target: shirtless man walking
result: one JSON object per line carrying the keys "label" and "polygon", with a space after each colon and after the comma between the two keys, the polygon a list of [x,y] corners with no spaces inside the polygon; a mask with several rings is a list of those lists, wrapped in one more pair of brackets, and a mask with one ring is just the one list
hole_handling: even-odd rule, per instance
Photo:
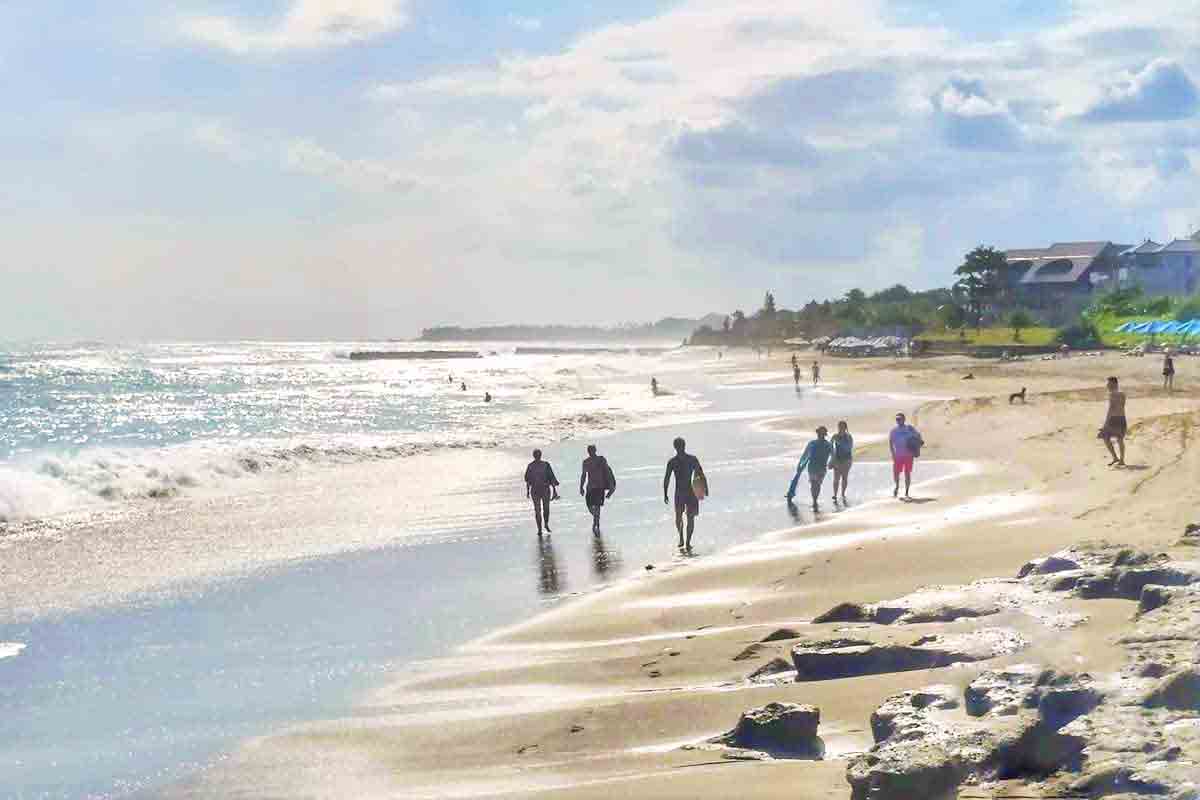
{"label": "shirtless man walking", "polygon": [[[1117,377],[1109,377],[1106,382],[1109,395],[1107,411],[1104,424],[1100,430],[1099,436],[1104,442],[1112,458],[1108,466],[1125,466],[1125,437],[1127,430],[1126,407],[1126,395],[1119,390],[1119,383]],[[1116,449],[1112,442],[1116,439]]]}
{"label": "shirtless man walking", "polygon": [[[678,546],[683,549],[690,549],[695,525],[695,518],[699,512],[699,501],[693,488],[693,477],[697,475],[707,484],[707,479],[698,459],[693,455],[687,453],[685,440],[680,437],[672,441],[677,454],[667,462],[663,485],[664,503],[670,505],[668,494],[672,475],[675,479],[675,523],[679,538]],[[685,539],[684,518],[685,512],[687,518]]]}
{"label": "shirtless man walking", "polygon": [[589,445],[587,449],[588,457],[583,460],[580,481],[580,495],[585,497],[586,505],[593,518],[593,534],[600,534],[600,522],[601,510],[606,499],[612,497],[616,484],[615,477],[605,457],[598,455],[596,445]]}
{"label": "shirtless man walking", "polygon": [[557,497],[557,487],[559,483],[550,464],[542,459],[542,451],[536,448],[532,453],[533,459],[528,465],[524,476],[527,489],[527,498],[532,501],[538,536],[543,536],[543,527],[546,532],[552,532],[550,526],[550,502]]}

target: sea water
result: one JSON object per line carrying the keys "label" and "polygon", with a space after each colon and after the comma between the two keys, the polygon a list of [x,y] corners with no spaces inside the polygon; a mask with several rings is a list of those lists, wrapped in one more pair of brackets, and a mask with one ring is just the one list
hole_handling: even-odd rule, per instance
{"label": "sea water", "polygon": [[448,361],[351,361],[348,355],[357,350],[416,350],[412,344],[326,343],[249,343],[137,345],[34,345],[0,350],[0,522],[41,518],[75,510],[111,509],[113,501],[158,499],[188,492],[228,488],[234,481],[267,472],[395,457],[448,448],[486,448],[621,427],[653,413],[689,408],[688,396],[651,398],[639,381],[654,367],[667,372],[671,364],[636,352],[518,356],[511,345],[465,344],[456,349],[486,353],[486,358]]}
{"label": "sea water", "polygon": [[[677,558],[670,509],[662,504],[662,479],[672,437],[684,434],[706,468],[713,493],[699,518],[695,555],[701,558],[770,530],[813,521],[781,501],[803,439],[759,424],[772,417],[801,415],[825,423],[893,401],[710,374],[731,363],[706,350],[522,355],[500,346],[463,345],[487,354],[479,360],[446,362],[351,362],[348,352],[400,344],[246,344],[26,347],[0,357],[0,413],[4,419],[0,495],[6,502],[0,552],[0,767],[7,793],[17,797],[128,796],[185,778],[243,739],[307,719],[353,713],[354,700],[404,663],[448,653],[455,645],[655,563]],[[537,539],[521,479],[531,446],[541,446],[559,473],[563,498],[552,506],[553,535]],[[612,462],[620,483],[596,538],[578,495],[579,464],[591,439]],[[885,495],[891,477],[883,464],[858,464],[852,496]],[[647,388],[651,374],[671,393],[654,397]]]}

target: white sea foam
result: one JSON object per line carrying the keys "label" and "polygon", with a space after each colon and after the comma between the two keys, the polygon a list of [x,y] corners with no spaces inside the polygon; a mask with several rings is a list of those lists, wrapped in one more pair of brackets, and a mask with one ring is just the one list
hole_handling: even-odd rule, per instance
{"label": "white sea foam", "polygon": [[4,642],[0,642],[0,659],[10,658],[19,655],[26,647],[24,643]]}

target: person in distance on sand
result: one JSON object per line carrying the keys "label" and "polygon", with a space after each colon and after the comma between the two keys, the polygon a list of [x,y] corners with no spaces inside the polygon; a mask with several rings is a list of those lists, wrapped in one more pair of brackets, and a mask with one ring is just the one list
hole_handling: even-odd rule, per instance
{"label": "person in distance on sand", "polygon": [[[1120,391],[1118,377],[1109,377],[1106,382],[1109,395],[1105,421],[1099,432],[1099,436],[1104,442],[1106,447],[1112,458],[1107,466],[1125,466],[1125,438],[1127,430],[1126,407],[1126,396],[1124,392]],[[1114,439],[1117,443],[1114,450]]]}

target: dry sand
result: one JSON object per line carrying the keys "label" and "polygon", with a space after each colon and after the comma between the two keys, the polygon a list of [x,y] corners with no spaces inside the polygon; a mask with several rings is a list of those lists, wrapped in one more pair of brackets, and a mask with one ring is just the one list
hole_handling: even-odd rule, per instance
{"label": "dry sand", "polygon": [[[871,602],[902,596],[924,585],[964,583],[984,577],[1011,576],[1024,562],[1080,540],[1100,537],[1168,552],[1191,515],[1199,488],[1200,448],[1190,447],[1193,428],[1200,420],[1200,392],[1187,386],[1191,359],[1179,363],[1180,385],[1171,397],[1158,388],[1160,359],[1107,356],[1001,364],[960,358],[897,361],[824,359],[826,377],[852,389],[947,397],[909,410],[927,442],[925,458],[959,460],[970,466],[954,477],[914,488],[918,503],[878,502],[713,558],[667,565],[469,645],[453,658],[418,666],[369,700],[354,718],[316,724],[253,742],[208,775],[170,792],[174,796],[267,797],[521,797],[590,798],[633,797],[846,798],[844,755],[870,746],[869,715],[884,697],[935,682],[964,684],[982,668],[953,668],[818,682],[760,686],[746,682],[746,675],[775,656],[788,657],[788,641],[767,644],[739,661],[738,655],[780,626],[804,630],[808,620],[842,601]],[[742,711],[775,700],[818,705],[828,752],[826,761],[733,761],[711,751],[680,749],[731,728]],[[1076,669],[1115,669],[1119,656],[1108,641],[1113,627],[1130,616],[1127,602],[1089,602],[1087,624],[1066,631],[1028,630],[1034,646],[1020,657]],[[1096,432],[1105,411],[1104,377],[1118,374],[1129,397],[1129,469],[1111,469]],[[859,441],[880,436],[857,453],[859,461],[885,458],[887,418],[850,420]],[[1008,404],[1008,393],[1029,387],[1028,404]]]}

